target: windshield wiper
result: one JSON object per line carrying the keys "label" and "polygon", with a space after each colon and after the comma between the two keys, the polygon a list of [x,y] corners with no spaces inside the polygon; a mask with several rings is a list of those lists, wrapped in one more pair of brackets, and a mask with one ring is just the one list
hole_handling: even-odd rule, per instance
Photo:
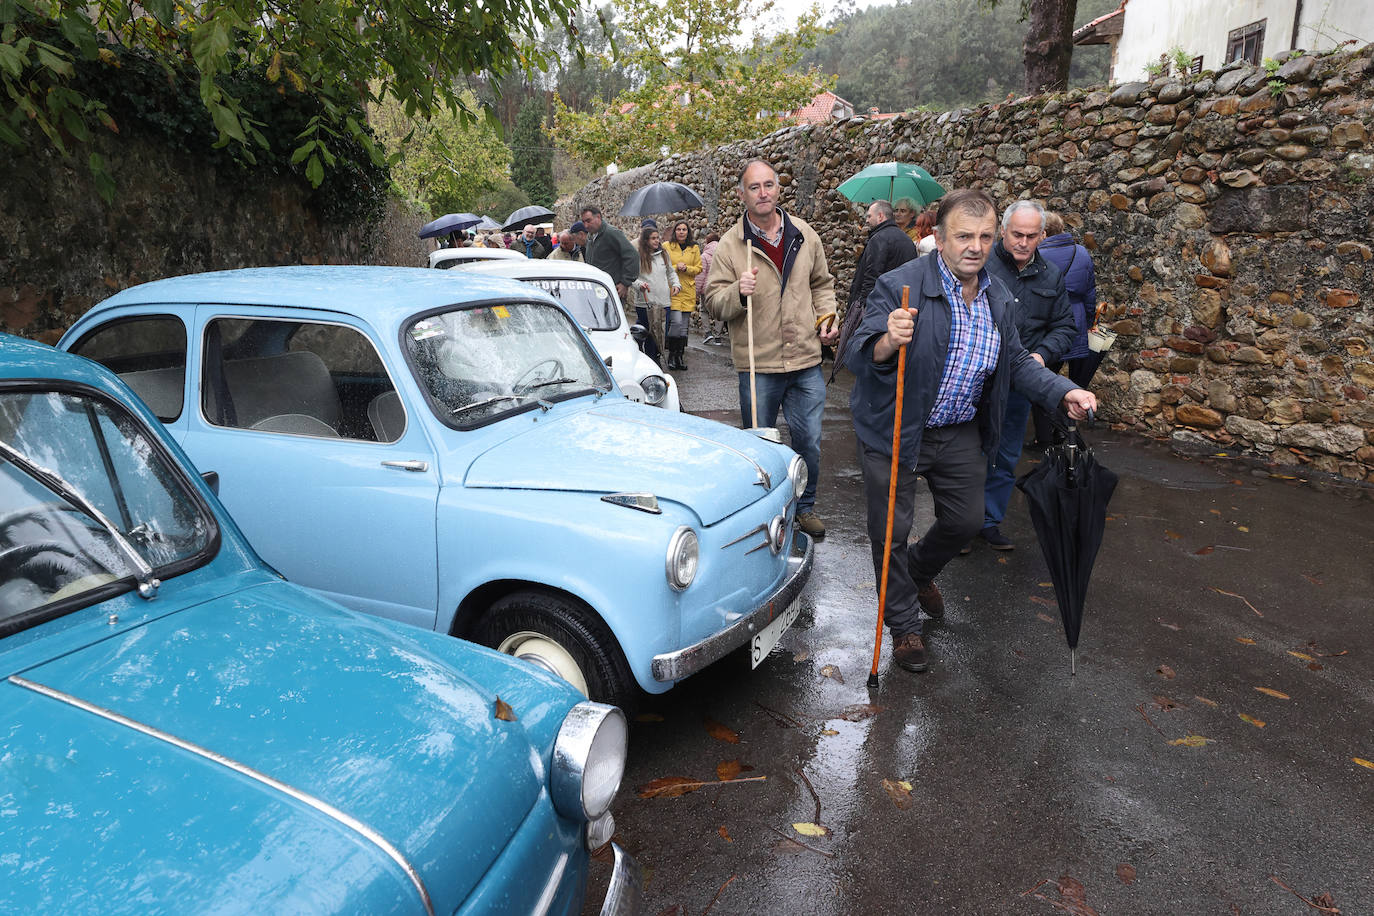
{"label": "windshield wiper", "polygon": [[557,378],[539,381],[523,387],[528,391],[552,385],[574,383],[579,380],[569,377],[560,377]]}
{"label": "windshield wiper", "polygon": [[86,497],[55,472],[34,463],[4,442],[0,442],[0,454],[26,474],[101,525],[120,549],[125,553],[133,568],[138,594],[145,599],[154,598],[161,583],[154,575],[152,568],[136,550],[130,542],[106,516]]}
{"label": "windshield wiper", "polygon": [[457,416],[468,411],[492,404],[510,400],[519,401],[524,400],[524,396],[520,395],[497,395],[487,398],[466,404],[452,409],[449,413],[453,416]]}

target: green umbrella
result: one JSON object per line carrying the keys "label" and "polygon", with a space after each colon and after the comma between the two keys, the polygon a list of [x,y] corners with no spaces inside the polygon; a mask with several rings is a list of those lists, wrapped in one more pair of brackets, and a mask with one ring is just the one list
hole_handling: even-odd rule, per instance
{"label": "green umbrella", "polygon": [[946,189],[933,179],[925,169],[916,165],[894,162],[885,162],[870,165],[840,185],[837,191],[856,203],[869,203],[879,200],[895,201],[905,197],[913,199],[919,208],[941,197],[946,193]]}

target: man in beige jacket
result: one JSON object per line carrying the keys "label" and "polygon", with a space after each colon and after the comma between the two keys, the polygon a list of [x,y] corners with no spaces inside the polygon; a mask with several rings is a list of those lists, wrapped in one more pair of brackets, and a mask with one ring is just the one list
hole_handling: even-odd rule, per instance
{"label": "man in beige jacket", "polygon": [[821,344],[833,345],[838,338],[834,289],[821,241],[808,224],[778,209],[779,184],[776,170],[760,159],[746,163],[737,188],[746,214],[722,236],[714,255],[705,296],[706,311],[729,325],[733,361],[738,373],[742,423],[746,428],[754,425],[751,407],[748,308],[753,310],[753,363],[758,400],[757,423],[767,428],[775,425],[780,408],[790,431],[792,448],[805,460],[809,479],[798,505],[797,525],[817,540],[824,537],[825,526],[813,509],[819,473],[821,427],[826,388],[821,368]]}

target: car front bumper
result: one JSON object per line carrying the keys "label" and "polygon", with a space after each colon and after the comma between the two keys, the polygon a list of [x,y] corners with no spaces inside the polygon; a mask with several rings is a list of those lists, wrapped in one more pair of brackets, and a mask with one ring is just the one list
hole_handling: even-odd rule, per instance
{"label": "car front bumper", "polygon": [[787,609],[798,597],[809,579],[814,563],[814,546],[810,537],[797,529],[793,536],[792,550],[787,562],[787,571],[779,587],[752,611],[729,626],[690,646],[654,656],[651,667],[653,677],[660,682],[676,681],[703,669],[749,641],[755,634]]}
{"label": "car front bumper", "polygon": [[605,899],[600,910],[600,916],[639,916],[643,907],[642,874],[641,869],[637,861],[617,845],[613,843],[611,847],[614,857],[613,871]]}

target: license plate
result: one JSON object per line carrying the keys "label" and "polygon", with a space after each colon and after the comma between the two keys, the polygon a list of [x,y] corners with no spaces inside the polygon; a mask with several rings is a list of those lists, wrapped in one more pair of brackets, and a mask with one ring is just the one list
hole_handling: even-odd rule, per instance
{"label": "license plate", "polygon": [[783,633],[794,623],[800,612],[800,601],[793,601],[789,607],[754,636],[752,641],[751,668],[756,668],[778,643]]}

